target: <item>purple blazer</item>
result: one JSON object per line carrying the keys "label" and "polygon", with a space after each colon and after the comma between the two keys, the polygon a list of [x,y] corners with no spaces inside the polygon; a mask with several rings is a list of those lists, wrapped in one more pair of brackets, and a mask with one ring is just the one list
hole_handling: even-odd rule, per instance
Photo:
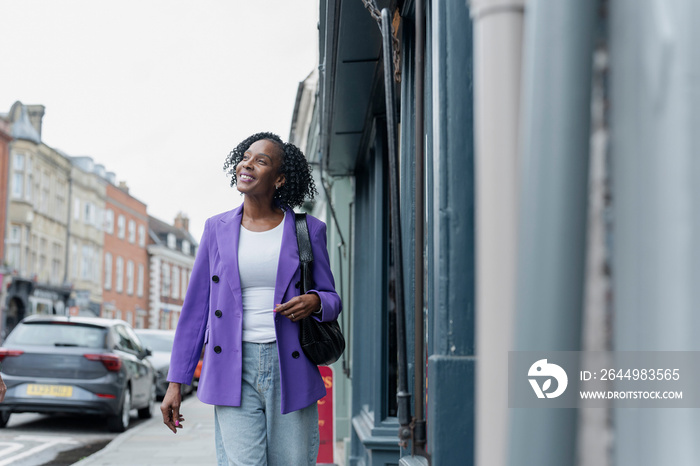
{"label": "purple blazer", "polygon": [[[241,207],[212,217],[206,221],[177,328],[167,381],[191,384],[203,345],[206,349],[197,392],[199,400],[209,404],[240,407],[242,367],[242,323],[243,313],[241,288],[238,267],[238,248],[242,211]],[[281,390],[281,410],[283,414],[304,408],[326,395],[326,390],[317,367],[306,358],[299,344],[299,324],[276,314],[274,318],[280,368]],[[314,257],[313,276],[322,307],[321,321],[336,320],[342,308],[340,298],[336,292],[326,245],[326,224],[307,214],[308,224]],[[294,212],[290,208],[285,213],[283,234],[276,281],[274,304],[284,303],[301,293],[296,286],[300,279],[299,257],[295,231]]]}

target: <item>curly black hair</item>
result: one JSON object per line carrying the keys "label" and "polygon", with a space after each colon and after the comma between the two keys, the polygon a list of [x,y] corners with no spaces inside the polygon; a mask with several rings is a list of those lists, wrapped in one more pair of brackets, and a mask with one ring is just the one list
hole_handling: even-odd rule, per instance
{"label": "curly black hair", "polygon": [[276,134],[268,132],[261,132],[252,135],[240,142],[229,154],[224,163],[223,169],[231,178],[231,187],[237,184],[236,168],[242,159],[244,154],[253,143],[262,139],[268,140],[276,144],[280,149],[283,155],[283,162],[279,172],[285,176],[285,184],[275,191],[275,199],[281,207],[297,207],[302,205],[305,199],[313,199],[317,193],[310,166],[301,150],[291,143],[286,143]]}

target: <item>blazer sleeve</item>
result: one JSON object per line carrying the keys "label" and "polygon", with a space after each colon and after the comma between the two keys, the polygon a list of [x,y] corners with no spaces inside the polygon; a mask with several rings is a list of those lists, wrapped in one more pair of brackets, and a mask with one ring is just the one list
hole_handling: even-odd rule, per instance
{"label": "blazer sleeve", "polygon": [[342,303],[340,298],[335,289],[335,285],[334,280],[330,266],[329,256],[327,247],[326,224],[320,221],[313,222],[317,225],[314,229],[310,224],[310,237],[314,259],[312,271],[315,285],[315,289],[309,291],[317,294],[321,300],[322,310],[321,316],[315,316],[316,320],[327,321],[331,321],[337,318],[342,309]]}
{"label": "blazer sleeve", "polygon": [[191,384],[204,342],[206,326],[208,321],[210,288],[209,265],[210,220],[207,220],[196,256],[185,298],[176,330],[167,381],[187,384]]}

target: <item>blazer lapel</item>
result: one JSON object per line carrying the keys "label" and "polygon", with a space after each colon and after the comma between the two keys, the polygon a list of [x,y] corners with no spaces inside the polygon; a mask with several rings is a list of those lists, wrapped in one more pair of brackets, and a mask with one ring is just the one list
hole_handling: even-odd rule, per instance
{"label": "blazer lapel", "polygon": [[233,296],[237,299],[238,303],[242,304],[242,299],[239,270],[238,267],[238,250],[242,212],[242,205],[237,208],[222,216],[216,226],[216,238],[222,266],[226,280],[232,291]]}
{"label": "blazer lapel", "polygon": [[291,208],[286,211],[284,222],[284,227],[278,266],[274,298],[275,298],[274,305],[283,303],[284,294],[299,267],[298,247],[296,237],[294,212]]}

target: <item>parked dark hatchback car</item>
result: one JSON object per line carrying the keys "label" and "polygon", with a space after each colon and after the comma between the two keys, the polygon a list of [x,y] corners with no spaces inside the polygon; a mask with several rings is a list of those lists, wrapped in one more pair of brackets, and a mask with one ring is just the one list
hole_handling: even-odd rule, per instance
{"label": "parked dark hatchback car", "polygon": [[[141,340],[144,346],[151,350],[152,354],[149,359],[155,371],[156,377],[156,392],[158,398],[163,398],[169,385],[167,380],[167,376],[169,369],[171,354],[174,342],[175,330],[151,329],[136,329],[135,332]],[[182,395],[190,394],[195,390],[192,385],[181,384],[181,389]]]}
{"label": "parked dark hatchback car", "polygon": [[0,427],[5,427],[11,414],[23,412],[96,414],[105,416],[110,431],[121,432],[129,427],[131,409],[137,409],[140,418],[151,418],[155,402],[155,377],[153,368],[147,359],[149,353],[129,325],[125,321],[97,318],[50,316],[32,316],[23,320],[8,336],[0,350],[1,373],[7,388],[5,400],[0,405]]}

